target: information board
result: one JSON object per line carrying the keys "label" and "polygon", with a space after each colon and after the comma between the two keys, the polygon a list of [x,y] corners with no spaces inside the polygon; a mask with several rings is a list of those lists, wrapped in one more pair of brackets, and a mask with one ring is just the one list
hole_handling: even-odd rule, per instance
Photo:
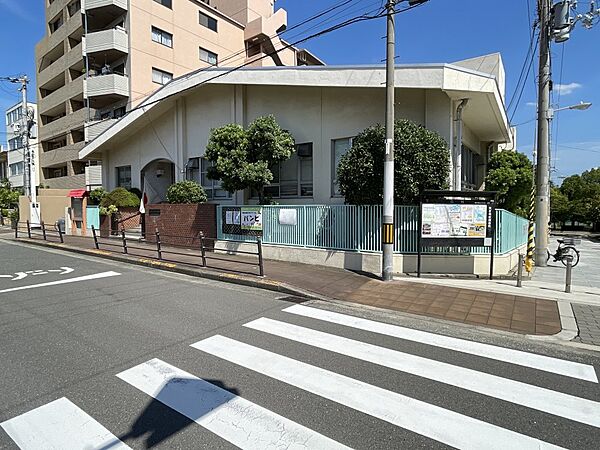
{"label": "information board", "polygon": [[487,218],[488,206],[475,204],[432,204],[422,204],[421,233],[422,238],[483,238],[487,237]]}
{"label": "information board", "polygon": [[245,230],[262,231],[262,207],[241,207],[241,229]]}

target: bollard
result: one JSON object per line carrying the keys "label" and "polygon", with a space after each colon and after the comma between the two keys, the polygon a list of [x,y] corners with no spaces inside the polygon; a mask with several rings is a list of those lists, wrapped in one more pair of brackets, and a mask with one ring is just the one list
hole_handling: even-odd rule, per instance
{"label": "bollard", "polygon": [[121,232],[123,247],[123,252],[124,254],[128,254],[127,244],[126,241],[125,231],[124,228]]}
{"label": "bollard", "polygon": [[44,242],[45,240],[46,242],[47,238],[46,231],[44,222],[42,220],[41,222],[41,227],[43,235]]}
{"label": "bollard", "polygon": [[523,265],[524,267],[523,255],[519,252],[518,259],[517,282],[516,286],[518,287],[522,287]]}
{"label": "bollard", "polygon": [[155,233],[158,259],[161,260],[162,260],[161,244],[160,238],[160,234],[157,228],[155,231]]}
{"label": "bollard", "polygon": [[571,293],[571,288],[572,268],[573,255],[568,255],[566,256],[567,262],[566,270],[565,291],[567,293]]}
{"label": "bollard", "polygon": [[64,243],[63,233],[62,232],[60,228],[60,225],[58,228],[58,232],[61,244],[62,243]]}
{"label": "bollard", "polygon": [[31,239],[31,228],[29,220],[26,221],[28,236],[28,238]]}
{"label": "bollard", "polygon": [[206,258],[204,240],[204,236],[202,232],[200,234],[201,256],[202,258],[202,266],[205,267],[206,267]]}
{"label": "bollard", "polygon": [[[99,245],[96,232],[94,225],[91,226],[93,236],[94,244],[96,249],[99,250]],[[59,234],[60,232],[60,226],[59,228]],[[61,239],[62,242],[62,237]],[[62,234],[60,235],[62,236]]]}
{"label": "bollard", "polygon": [[257,238],[258,256],[259,262],[259,274],[262,278],[264,275],[263,255],[262,253],[262,240],[259,236],[259,238]]}

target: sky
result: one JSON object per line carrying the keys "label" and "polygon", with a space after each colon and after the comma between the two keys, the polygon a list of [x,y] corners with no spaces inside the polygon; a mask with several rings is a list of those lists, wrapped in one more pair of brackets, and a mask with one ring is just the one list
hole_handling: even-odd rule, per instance
{"label": "sky", "polygon": [[[530,156],[535,138],[536,93],[534,72],[537,73],[537,55],[523,90],[516,88],[529,47],[536,0],[506,0],[499,2],[476,0],[431,0],[421,6],[396,17],[397,63],[446,63],[497,52],[501,52],[506,72],[506,105],[516,95],[513,103],[518,106],[509,110],[510,123],[518,125],[518,150]],[[559,183],[562,177],[600,166],[600,59],[597,55],[600,38],[600,23],[588,31],[578,24],[566,43],[552,45],[552,74],[554,82],[553,103],[555,108],[568,106],[584,101],[594,103],[587,111],[562,111],[556,113],[552,126],[551,150],[552,178]],[[35,83],[34,46],[44,35],[44,0],[0,0],[0,77],[27,74],[31,79],[29,100],[34,101]],[[330,65],[367,64],[382,64],[385,54],[385,19],[376,19],[352,25],[301,44]],[[344,20],[377,9],[384,0],[356,0],[334,13],[340,14],[318,25],[319,21],[311,22],[315,27],[309,31],[307,26],[290,31],[282,37],[290,42]],[[288,29],[332,5],[338,4],[342,0],[276,0],[275,6],[288,11]],[[20,99],[15,85],[0,81],[0,108],[4,110]],[[589,4],[588,0],[579,0],[579,10],[584,13]],[[0,143],[6,139],[3,126],[0,130]]]}

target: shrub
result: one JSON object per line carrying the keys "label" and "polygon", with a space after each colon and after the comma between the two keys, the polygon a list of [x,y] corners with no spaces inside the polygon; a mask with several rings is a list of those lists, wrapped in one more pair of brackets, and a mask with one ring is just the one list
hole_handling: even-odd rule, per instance
{"label": "shrub", "polygon": [[134,187],[127,190],[132,193],[138,197],[140,200],[142,197],[142,191],[139,189]]}
{"label": "shrub", "polygon": [[90,192],[89,196],[90,204],[93,205],[100,205],[100,204],[102,200],[107,194],[106,190],[104,188],[100,187],[95,189]]}
{"label": "shrub", "polygon": [[203,203],[207,201],[207,196],[202,186],[196,182],[192,181],[181,181],[169,186],[167,193],[167,202],[173,204],[184,204]]}
{"label": "shrub", "polygon": [[140,199],[136,195],[121,187],[118,187],[103,197],[100,203],[101,206],[106,207],[113,205],[118,208],[131,207],[138,207],[140,203]]}
{"label": "shrub", "polygon": [[117,213],[118,211],[117,207],[113,205],[110,205],[106,207],[101,206],[99,209],[99,214],[105,216],[109,216]]}

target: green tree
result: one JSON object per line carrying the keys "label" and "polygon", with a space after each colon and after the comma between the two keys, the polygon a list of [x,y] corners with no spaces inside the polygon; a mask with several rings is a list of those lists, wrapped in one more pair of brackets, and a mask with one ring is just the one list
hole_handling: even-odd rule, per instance
{"label": "green tree", "polygon": [[568,197],[564,194],[563,194],[559,188],[553,186],[551,187],[550,204],[550,209],[551,221],[554,223],[563,223],[568,220],[570,220],[571,214],[571,209]]}
{"label": "green tree", "polygon": [[526,217],[528,209],[533,181],[533,165],[525,155],[521,153],[508,151],[502,151],[492,155],[488,164],[488,173],[485,180],[486,190],[498,192],[498,206]]}
{"label": "green tree", "polygon": [[0,182],[0,208],[5,209],[17,208],[18,206],[20,191],[12,187],[10,182],[6,178]]}
{"label": "green tree", "polygon": [[207,201],[207,196],[205,191],[201,185],[194,181],[187,180],[178,182],[170,186],[167,191],[167,201],[172,204],[186,204],[203,203]]}
{"label": "green tree", "polygon": [[[394,138],[395,183],[394,187],[395,203],[400,204],[415,204],[424,189],[446,189],[449,172],[449,152],[447,143],[438,134],[408,120],[399,120],[395,122]],[[337,171],[337,176],[341,192],[344,196],[346,203],[361,205],[378,204],[383,203],[383,173],[385,150],[385,128],[379,124],[366,129],[355,138],[351,149],[341,158]]]}
{"label": "green tree", "polygon": [[294,150],[294,140],[291,134],[280,127],[273,116],[258,117],[245,131],[240,125],[230,124],[212,130],[206,150],[205,157],[212,162],[213,166],[208,169],[208,178],[221,181],[222,188],[232,193],[238,190],[253,189],[258,192],[260,204],[264,204],[266,200],[264,187],[272,182],[273,178],[272,168],[278,163],[290,158]]}

